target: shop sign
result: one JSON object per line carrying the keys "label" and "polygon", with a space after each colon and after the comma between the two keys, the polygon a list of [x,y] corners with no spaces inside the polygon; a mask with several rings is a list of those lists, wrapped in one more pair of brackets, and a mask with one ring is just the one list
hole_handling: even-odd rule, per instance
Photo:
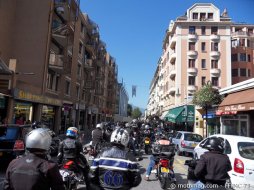
{"label": "shop sign", "polygon": [[25,100],[33,102],[44,103],[42,104],[56,105],[61,106],[61,101],[57,99],[49,98],[44,96],[32,94],[33,93],[22,91],[24,90],[15,89],[14,92],[14,98],[18,99]]}

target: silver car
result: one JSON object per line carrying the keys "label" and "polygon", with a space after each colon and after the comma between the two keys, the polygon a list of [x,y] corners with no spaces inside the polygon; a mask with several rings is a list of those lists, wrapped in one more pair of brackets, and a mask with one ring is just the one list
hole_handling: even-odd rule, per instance
{"label": "silver car", "polygon": [[194,149],[199,142],[202,141],[203,137],[200,135],[192,132],[182,131],[178,131],[172,140],[172,141],[175,145],[176,150],[177,154],[178,155],[182,155],[182,153],[189,153],[193,154],[194,153]]}

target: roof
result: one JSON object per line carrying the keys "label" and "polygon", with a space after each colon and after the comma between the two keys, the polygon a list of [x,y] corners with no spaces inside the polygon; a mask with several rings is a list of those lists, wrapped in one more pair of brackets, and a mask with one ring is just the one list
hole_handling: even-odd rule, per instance
{"label": "roof", "polygon": [[225,137],[227,139],[231,141],[235,141],[236,143],[236,139],[240,139],[242,141],[253,141],[254,143],[254,138],[250,137],[240,136],[236,135],[232,135],[218,134],[213,134],[215,135],[211,135],[210,137],[215,136],[221,137]]}

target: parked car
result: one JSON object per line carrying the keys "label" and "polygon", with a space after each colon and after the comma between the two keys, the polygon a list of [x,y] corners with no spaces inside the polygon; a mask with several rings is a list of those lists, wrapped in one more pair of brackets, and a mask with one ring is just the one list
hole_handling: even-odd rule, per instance
{"label": "parked car", "polygon": [[231,162],[232,168],[233,169],[229,172],[230,179],[230,183],[233,184],[232,188],[237,189],[254,189],[254,138],[244,137],[242,136],[228,135],[216,134],[218,135],[213,135],[206,138],[197,145],[194,150],[194,158],[199,159],[202,154],[207,151],[206,146],[209,142],[209,138],[214,137],[219,137],[223,139],[224,141],[224,153],[227,154]]}
{"label": "parked car", "polygon": [[17,156],[23,154],[25,150],[25,138],[26,134],[32,130],[31,125],[0,125],[0,160],[10,161],[11,160]]}
{"label": "parked car", "polygon": [[202,141],[203,137],[200,135],[192,132],[182,131],[178,131],[174,138],[173,136],[172,142],[176,145],[175,146],[177,155],[181,155],[183,153],[189,153],[193,154],[194,150],[194,149],[199,142]]}

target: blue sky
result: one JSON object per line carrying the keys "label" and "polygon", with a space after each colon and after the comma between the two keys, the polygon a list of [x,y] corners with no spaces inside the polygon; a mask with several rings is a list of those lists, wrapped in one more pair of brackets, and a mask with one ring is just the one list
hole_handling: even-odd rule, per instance
{"label": "blue sky", "polygon": [[[80,0],[80,7],[83,12],[87,13],[92,20],[99,25],[101,39],[106,43],[108,52],[115,58],[118,66],[118,79],[120,83],[123,80],[129,95],[129,103],[145,109],[148,101],[150,83],[153,77],[157,64],[162,52],[162,42],[169,24],[170,20],[174,20],[179,16],[184,15],[187,9],[191,7],[194,3],[201,2],[207,2],[212,3],[219,8],[222,12],[224,8],[227,8],[229,16],[236,22],[244,22],[254,24],[254,13],[253,15],[254,0],[218,0],[210,1],[204,0],[200,1],[188,0]],[[131,93],[132,85],[137,85],[137,95],[132,98]]]}

